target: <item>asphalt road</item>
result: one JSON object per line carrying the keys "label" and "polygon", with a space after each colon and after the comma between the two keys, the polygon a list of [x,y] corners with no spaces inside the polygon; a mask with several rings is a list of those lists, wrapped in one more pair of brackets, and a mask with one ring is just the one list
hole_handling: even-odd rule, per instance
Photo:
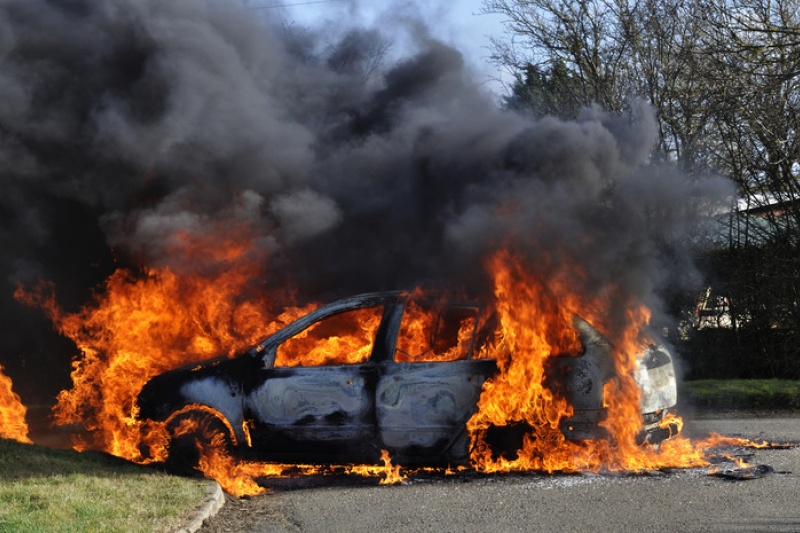
{"label": "asphalt road", "polygon": [[[705,468],[636,475],[514,475],[492,476],[464,475],[415,478],[399,486],[375,486],[372,482],[335,479],[295,480],[274,487],[271,493],[247,500],[229,497],[224,508],[201,529],[201,533],[244,531],[275,532],[495,532],[727,532],[769,532],[800,533],[800,448],[758,450],[746,460],[752,464],[769,464],[776,472],[754,479],[735,481],[709,475]],[[800,414],[789,417],[723,418],[687,421],[685,433],[699,437],[713,431],[729,436],[800,442]]]}

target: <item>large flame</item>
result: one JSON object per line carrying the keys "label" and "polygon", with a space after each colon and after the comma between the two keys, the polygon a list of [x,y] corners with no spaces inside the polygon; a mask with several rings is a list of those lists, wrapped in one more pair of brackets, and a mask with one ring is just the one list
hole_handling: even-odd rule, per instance
{"label": "large flame", "polygon": [[[197,362],[221,354],[233,355],[303,312],[290,309],[280,316],[270,316],[271,303],[262,292],[252,288],[253,280],[260,277],[258,256],[254,256],[245,227],[239,230],[201,237],[187,234],[178,235],[176,246],[188,262],[197,260],[195,271],[180,274],[168,268],[151,268],[138,272],[120,269],[109,278],[92,303],[73,313],[64,312],[56,303],[53,286],[43,283],[33,291],[17,290],[17,299],[43,308],[61,333],[74,341],[80,352],[73,362],[72,379],[74,387],[59,393],[53,415],[57,425],[81,424],[89,435],[89,441],[76,443],[77,448],[99,449],[133,461],[142,461],[141,444],[157,449],[163,442],[163,433],[141,425],[136,416],[135,398],[142,386],[153,376],[182,365]],[[206,244],[211,241],[224,244],[211,247]],[[227,239],[232,235],[240,236],[240,240]]]}
{"label": "large flame", "polygon": [[0,364],[0,438],[15,440],[22,443],[32,443],[28,436],[28,427],[25,418],[27,409],[23,404],[20,397],[12,389],[12,380],[4,374],[4,367]]}
{"label": "large flame", "polygon": [[291,366],[304,366],[338,364],[357,364],[367,360],[372,350],[372,342],[382,317],[377,308],[366,308],[332,317],[324,323],[324,328],[320,322],[310,327],[280,345],[276,358],[275,365],[280,367]]}
{"label": "large flame", "polygon": [[[490,260],[489,269],[495,284],[495,306],[500,320],[495,342],[486,349],[485,356],[497,358],[500,374],[485,383],[477,411],[467,425],[474,442],[472,462],[476,469],[487,472],[528,470],[572,472],[586,470],[642,470],[669,467],[685,467],[706,464],[701,454],[687,439],[675,438],[659,448],[636,443],[642,427],[639,391],[635,378],[637,356],[646,346],[644,334],[649,318],[648,310],[634,302],[612,301],[607,293],[599,295],[580,295],[571,290],[568,276],[550,278],[546,287],[521,258],[507,251],[501,251]],[[561,420],[572,415],[572,409],[565,399],[555,395],[544,381],[548,358],[561,355],[580,355],[581,343],[572,324],[572,316],[581,315],[600,328],[607,324],[611,305],[624,305],[628,312],[627,325],[611,337],[617,378],[605,384],[604,395],[607,418],[601,425],[608,430],[609,438],[583,442],[567,441],[560,429]],[[494,457],[485,442],[486,430],[491,426],[504,426],[522,421],[531,427],[516,458]]]}
{"label": "large flame", "polygon": [[[478,356],[496,358],[500,372],[485,383],[476,413],[467,424],[473,441],[472,467],[483,472],[522,470],[556,471],[601,470],[635,470],[706,465],[702,447],[678,436],[657,448],[635,442],[643,423],[639,411],[639,390],[634,379],[636,356],[644,346],[643,332],[649,318],[646,308],[606,290],[601,295],[578,295],[570,286],[568,265],[563,266],[564,275],[542,281],[522,258],[504,249],[490,259],[487,270],[494,283],[493,307],[498,320],[497,331]],[[60,332],[73,340],[81,352],[73,362],[73,388],[60,393],[53,413],[57,424],[82,424],[88,438],[76,442],[76,449],[96,448],[133,461],[163,460],[168,452],[168,423],[142,423],[137,417],[135,399],[144,384],[156,374],[222,354],[233,356],[316,306],[292,307],[291,291],[269,292],[254,282],[264,276],[259,267],[266,259],[257,253],[246,227],[198,235],[182,234],[175,238],[175,247],[194,268],[177,271],[166,267],[116,271],[90,304],[75,312],[65,312],[56,303],[53,287],[45,283],[32,290],[18,289],[16,298],[45,309]],[[580,354],[581,343],[573,326],[573,316],[580,315],[607,333],[613,344],[617,379],[608,382],[605,389],[607,439],[581,443],[567,441],[559,428],[560,421],[572,414],[572,407],[547,386],[544,375],[549,357]],[[221,436],[200,452],[199,469],[234,494],[256,494],[263,491],[257,480],[264,477],[325,471],[384,477],[386,483],[398,482],[403,477],[385,452],[383,468],[369,465],[345,468],[242,462],[226,453]],[[342,315],[339,335],[316,335],[313,328],[283,345],[276,363],[285,366],[359,362],[367,356],[380,317],[368,311]],[[396,357],[406,360],[448,360],[462,354],[475,326],[474,317],[464,316],[454,345],[439,352],[424,349],[433,326],[423,309],[409,306],[410,321],[404,321],[403,343]],[[531,428],[515,457],[494,457],[485,439],[488,428],[522,422]],[[608,325],[611,306],[629,310],[624,329]],[[353,353],[355,360],[340,360],[331,353]],[[339,350],[330,343],[360,347],[356,350]],[[196,430],[186,421],[178,433]]]}

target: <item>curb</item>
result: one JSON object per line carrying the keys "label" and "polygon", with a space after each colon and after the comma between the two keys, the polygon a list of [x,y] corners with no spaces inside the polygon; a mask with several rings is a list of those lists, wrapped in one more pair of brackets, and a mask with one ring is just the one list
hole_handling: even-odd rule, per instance
{"label": "curb", "polygon": [[217,514],[223,506],[225,502],[225,498],[224,493],[220,485],[216,482],[212,482],[208,487],[206,496],[188,519],[186,524],[174,532],[177,533],[196,533],[203,525],[205,520]]}

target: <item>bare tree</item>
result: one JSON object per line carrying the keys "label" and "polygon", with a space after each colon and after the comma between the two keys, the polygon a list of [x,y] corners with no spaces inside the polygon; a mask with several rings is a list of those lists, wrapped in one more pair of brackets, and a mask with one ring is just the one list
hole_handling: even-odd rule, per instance
{"label": "bare tree", "polygon": [[786,375],[787,369],[796,369],[800,356],[798,339],[800,333],[800,159],[800,4],[796,0],[749,0],[724,3],[709,12],[708,28],[716,69],[724,74],[725,83],[720,85],[716,95],[719,105],[714,121],[721,140],[718,164],[739,184],[740,208],[732,215],[727,254],[731,262],[720,266],[736,296],[732,310],[745,339],[756,339],[745,343],[770,363],[775,375]]}
{"label": "bare tree", "polygon": [[712,114],[705,80],[709,64],[702,52],[704,2],[697,0],[678,2],[671,0],[584,0],[577,2],[562,0],[486,0],[483,11],[507,16],[507,38],[493,40],[493,59],[517,75],[517,84],[513,87],[512,103],[525,102],[525,88],[541,89],[539,85],[556,92],[543,99],[550,103],[543,109],[562,116],[576,113],[580,107],[596,103],[613,113],[626,109],[632,98],[644,98],[658,110],[659,136],[658,157],[679,163],[688,173],[708,172],[714,139],[709,130]]}
{"label": "bare tree", "polygon": [[711,127],[715,107],[709,96],[708,75],[710,66],[704,50],[703,2],[693,1],[675,2],[671,0],[642,0],[631,5],[628,38],[630,42],[631,85],[637,95],[646,99],[656,108],[659,120],[659,151],[666,159],[677,162],[685,172],[696,175],[708,173],[712,164],[710,158],[716,139]]}
{"label": "bare tree", "polygon": [[391,45],[389,41],[378,32],[373,30],[354,30],[349,32],[339,41],[330,47],[327,63],[333,70],[356,75],[360,77],[366,82],[373,79],[379,74]]}
{"label": "bare tree", "polygon": [[715,10],[709,24],[715,69],[724,74],[724,84],[720,84],[715,98],[719,101],[715,118],[723,149],[718,158],[719,164],[738,183],[746,205],[745,213],[758,212],[759,218],[766,222],[766,235],[746,219],[735,235],[735,245],[748,245],[751,239],[779,235],[796,240],[800,231],[800,139],[797,134],[800,123],[800,2],[793,0],[783,1],[752,0],[728,4]]}
{"label": "bare tree", "polygon": [[505,15],[508,37],[493,41],[494,60],[518,75],[508,104],[538,106],[536,111],[568,116],[584,105],[597,104],[614,113],[624,110],[631,98],[645,98],[657,111],[660,141],[653,156],[677,163],[687,174],[700,178],[713,172],[729,176],[738,186],[740,198],[728,220],[727,246],[710,251],[710,262],[729,296],[735,342],[727,342],[726,350],[738,348],[745,359],[759,353],[772,375],[800,375],[800,108],[800,0],[484,0],[484,12]]}
{"label": "bare tree", "polygon": [[598,103],[604,108],[615,111],[624,109],[627,98],[626,89],[618,84],[627,44],[619,24],[619,0],[525,0],[485,0],[483,7],[483,13],[500,14],[506,17],[507,39],[492,39],[493,60],[509,69],[513,74],[518,75],[532,68],[547,72],[552,67],[562,65],[566,67],[576,83],[568,85],[571,93],[565,97],[571,104],[586,105]]}

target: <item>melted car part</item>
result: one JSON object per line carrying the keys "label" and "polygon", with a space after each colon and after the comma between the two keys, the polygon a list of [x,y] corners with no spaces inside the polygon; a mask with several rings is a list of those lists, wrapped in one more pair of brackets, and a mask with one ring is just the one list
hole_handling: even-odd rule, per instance
{"label": "melted car part", "polygon": [[612,346],[604,336],[587,322],[576,315],[573,323],[579,335],[583,348],[583,353],[579,356],[559,356],[554,358],[548,369],[550,374],[548,385],[567,400],[574,410],[573,416],[561,420],[560,429],[568,440],[586,440],[606,437],[606,430],[598,424],[607,418],[604,406],[604,383],[616,377],[612,352]]}
{"label": "melted car part", "polygon": [[635,377],[641,391],[640,407],[642,413],[653,413],[676,406],[677,401],[677,389],[674,366],[670,352],[663,346],[651,346],[641,355]]}

